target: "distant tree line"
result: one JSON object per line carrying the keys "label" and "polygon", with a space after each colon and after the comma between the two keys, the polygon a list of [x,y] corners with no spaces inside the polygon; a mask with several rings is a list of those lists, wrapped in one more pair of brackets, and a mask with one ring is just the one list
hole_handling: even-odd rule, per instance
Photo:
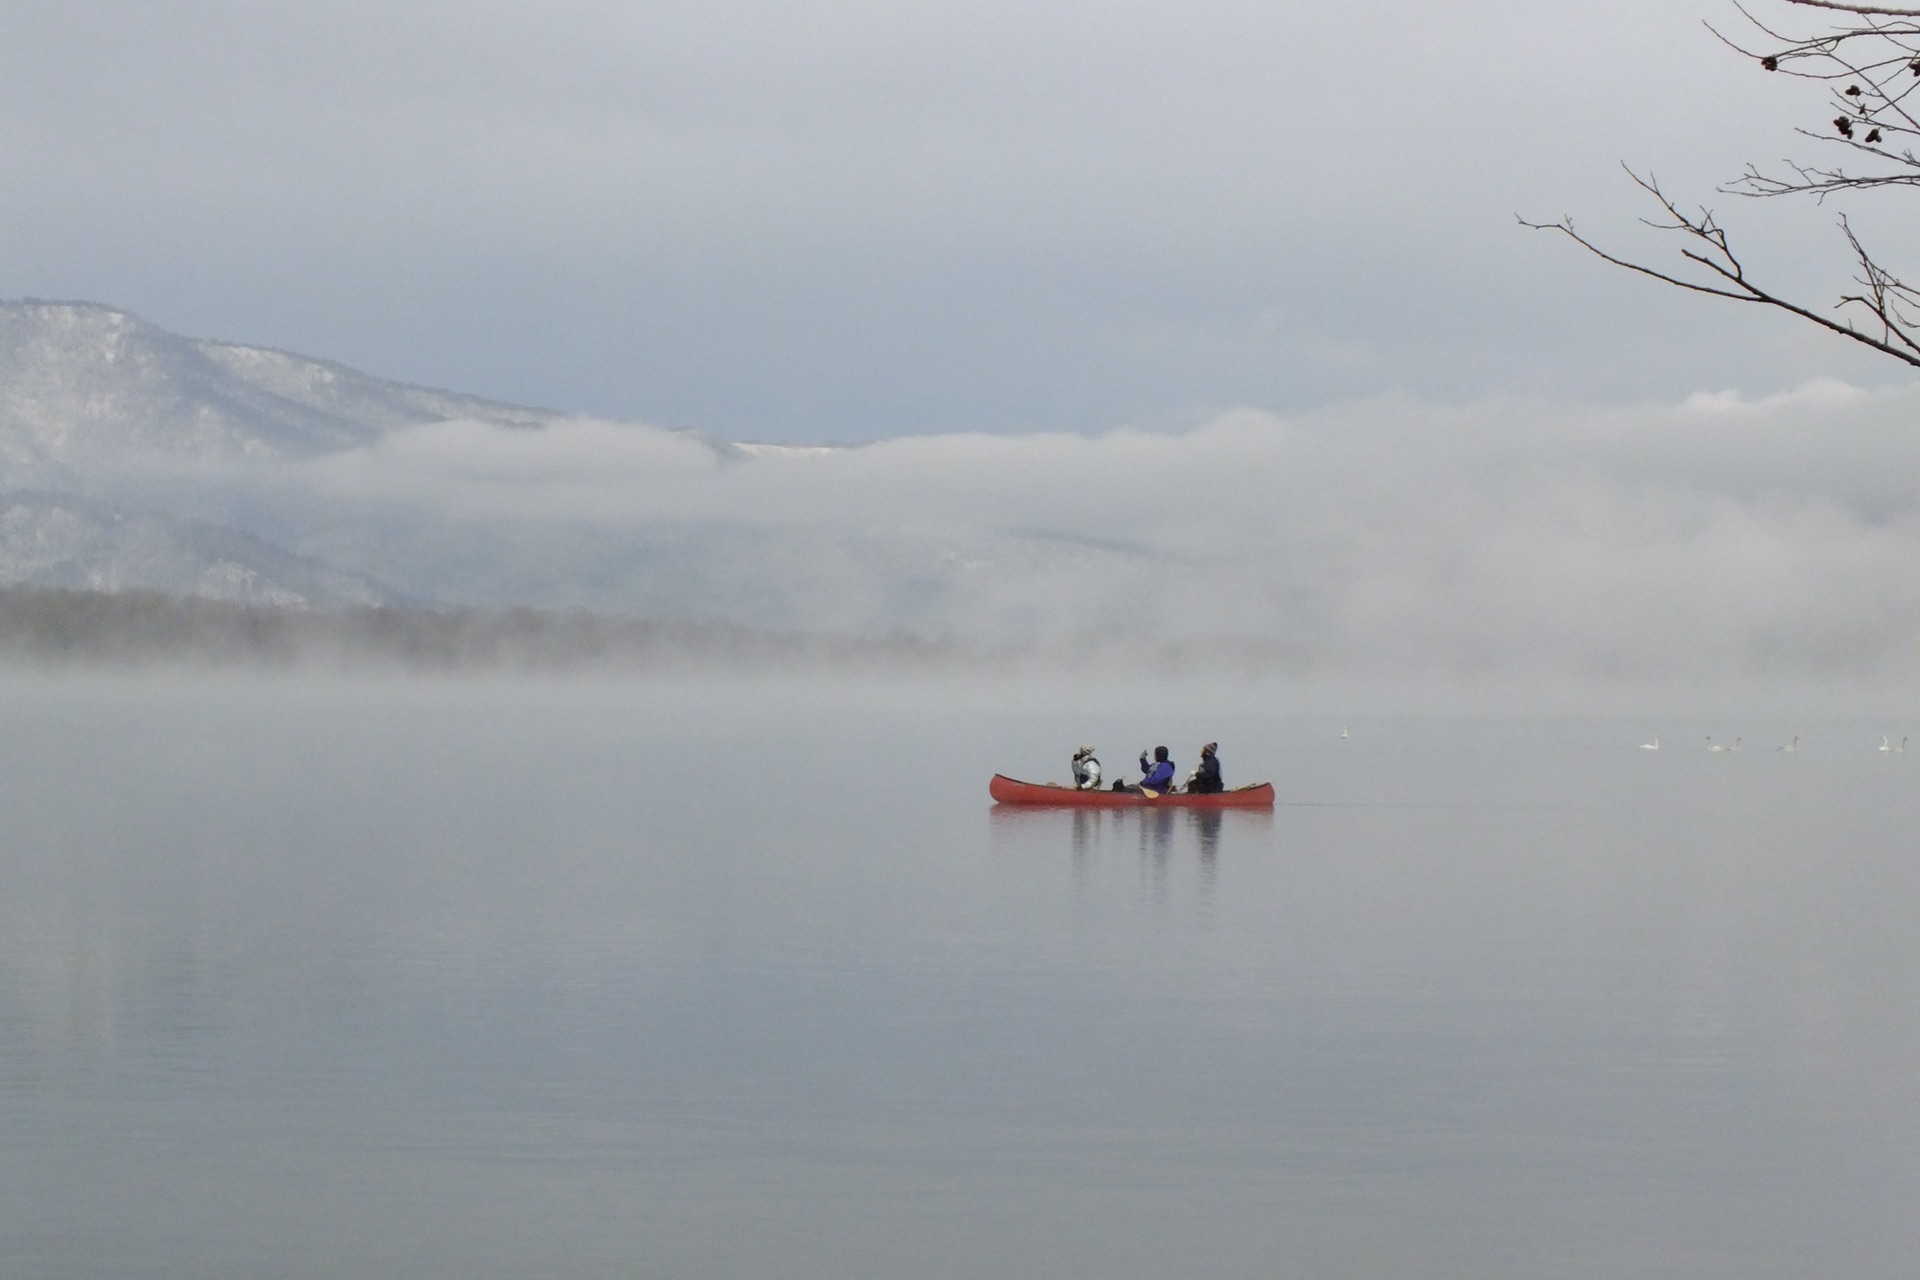
{"label": "distant tree line", "polygon": [[947,657],[943,647],[910,637],[871,639],[764,631],[723,622],[626,617],[582,610],[486,609],[434,610],[380,606],[321,609],[251,605],[147,591],[97,592],[13,586],[0,588],[0,662],[30,665],[171,665],[276,668],[385,668],[419,672],[639,670],[661,668],[802,666],[819,667],[917,666]]}

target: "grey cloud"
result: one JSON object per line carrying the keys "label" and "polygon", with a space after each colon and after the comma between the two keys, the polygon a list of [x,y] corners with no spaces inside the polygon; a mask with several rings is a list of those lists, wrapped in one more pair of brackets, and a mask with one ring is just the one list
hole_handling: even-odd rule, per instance
{"label": "grey cloud", "polygon": [[[1735,382],[1773,388],[1825,367],[1861,377],[1831,343],[1623,283],[1512,228],[1515,209],[1631,230],[1637,212],[1612,167],[1622,157],[1710,184],[1783,144],[1798,106],[1713,45],[1696,23],[1722,6],[1633,2],[1579,10],[1488,0],[1411,9],[1385,0],[1310,10],[1219,0],[1192,4],[562,3],[100,3],[13,3],[0,66],[1,158],[18,185],[0,219],[11,293],[110,297],[174,328],[325,353],[395,378],[747,437],[866,439],[917,431],[1189,425],[1242,402],[1286,409],[1393,389],[1471,397],[1536,386],[1611,399]],[[1673,118],[1723,122],[1676,132]]]}

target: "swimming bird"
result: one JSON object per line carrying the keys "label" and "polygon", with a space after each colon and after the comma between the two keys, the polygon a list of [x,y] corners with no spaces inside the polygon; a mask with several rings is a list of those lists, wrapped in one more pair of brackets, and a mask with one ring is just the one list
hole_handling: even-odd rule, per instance
{"label": "swimming bird", "polygon": [[1893,750],[1890,744],[1888,735],[1883,734],[1882,741],[1878,749],[1882,752],[1889,752]]}
{"label": "swimming bird", "polygon": [[1709,735],[1707,740],[1708,744],[1707,749],[1711,752],[1719,753],[1726,752],[1738,752],[1741,748],[1741,738],[1737,737],[1732,744],[1715,744]]}
{"label": "swimming bird", "polygon": [[1798,742],[1798,735],[1795,735],[1790,743],[1784,745],[1778,748],[1779,751],[1792,753],[1799,751]]}
{"label": "swimming bird", "polygon": [[1660,740],[1657,734],[1651,742],[1640,744],[1639,750],[1647,751],[1656,751],[1660,749]]}
{"label": "swimming bird", "polygon": [[1344,740],[1350,738],[1349,728],[1343,724],[1343,727],[1339,737]]}

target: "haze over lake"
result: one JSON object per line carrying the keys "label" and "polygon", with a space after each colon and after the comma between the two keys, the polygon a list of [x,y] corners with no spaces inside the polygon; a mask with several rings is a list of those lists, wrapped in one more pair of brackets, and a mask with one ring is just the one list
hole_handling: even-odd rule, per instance
{"label": "haze over lake", "polygon": [[[0,1280],[900,1280],[1805,1280],[1913,1276],[1920,1246],[1920,865],[1920,329],[1909,318],[1919,9],[1806,0],[1002,2],[6,0],[0,63],[0,989]],[[1165,743],[1182,773],[1217,740],[1228,786],[1272,780],[1273,812],[1014,810],[989,804],[989,776],[1064,780],[1075,747],[1094,743],[1110,780]]]}
{"label": "haze over lake", "polygon": [[180,336],[105,305],[0,301],[0,584],[112,592],[144,589],[270,608],[581,609],[655,620],[961,647],[1008,659],[1107,652],[1126,669],[1183,647],[1182,672],[1239,669],[1364,679],[1909,682],[1920,676],[1920,512],[1907,479],[1919,464],[1912,389],[1866,390],[1820,379],[1774,396],[1704,393],[1665,403],[1607,406],[1505,396],[1452,406],[1384,395],[1290,416],[1247,407],[1169,431],[904,434],[850,448],[741,444],[637,422],[608,422],[397,383],[307,355]]}
{"label": "haze over lake", "polygon": [[[1878,752],[1881,720],[1344,717],[1266,693],[775,680],[539,684],[10,676],[0,692],[0,1272],[33,1277],[611,1276],[1889,1276],[1915,1257],[1920,1104],[1913,1086],[1920,753]],[[1203,740],[1220,740],[1229,784],[1272,777],[1282,800],[1273,815],[1008,813],[986,802],[991,771],[1061,777],[1074,744],[1098,743],[1111,772],[1162,740],[1184,766]],[[1708,754],[1706,734],[1746,749]]]}

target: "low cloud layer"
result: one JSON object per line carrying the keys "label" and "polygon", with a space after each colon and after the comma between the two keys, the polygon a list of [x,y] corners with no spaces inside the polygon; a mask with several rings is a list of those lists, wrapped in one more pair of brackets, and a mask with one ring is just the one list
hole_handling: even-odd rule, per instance
{"label": "low cloud layer", "polygon": [[1703,395],[1677,405],[1599,410],[1510,402],[1444,408],[1388,399],[1289,420],[1252,412],[1232,413],[1186,435],[916,436],[844,450],[735,452],[683,434],[578,419],[533,432],[465,422],[408,429],[370,447],[280,469],[276,483],[292,504],[355,511],[390,535],[385,564],[355,564],[352,541],[311,535],[301,549],[392,577],[408,539],[507,549],[546,566],[541,603],[576,603],[865,633],[899,631],[1005,648],[1169,642],[1292,669],[1676,679],[1712,675],[1878,678],[1920,669],[1920,391],[1869,392],[1821,382],[1769,400]]}

